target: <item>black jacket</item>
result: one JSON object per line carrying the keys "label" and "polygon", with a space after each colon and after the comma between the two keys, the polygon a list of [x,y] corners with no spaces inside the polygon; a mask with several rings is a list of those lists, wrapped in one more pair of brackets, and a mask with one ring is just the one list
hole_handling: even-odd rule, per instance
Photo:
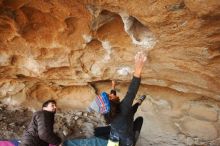
{"label": "black jacket", "polygon": [[58,137],[53,131],[54,119],[54,115],[56,115],[52,112],[41,110],[42,111],[35,112],[33,115],[31,122],[26,130],[23,135],[22,140],[22,145],[41,146],[47,146],[50,144],[59,145],[61,142],[61,138]]}
{"label": "black jacket", "polygon": [[141,79],[134,76],[131,82],[125,97],[121,102],[120,105],[120,113],[118,113],[116,117],[113,120],[111,124],[111,128],[110,139],[114,140],[116,136],[118,139],[119,137],[120,142],[120,146],[127,145],[132,145],[134,141],[133,123],[134,117],[134,112],[132,111],[132,107],[133,101],[136,95],[139,88],[140,83]]}

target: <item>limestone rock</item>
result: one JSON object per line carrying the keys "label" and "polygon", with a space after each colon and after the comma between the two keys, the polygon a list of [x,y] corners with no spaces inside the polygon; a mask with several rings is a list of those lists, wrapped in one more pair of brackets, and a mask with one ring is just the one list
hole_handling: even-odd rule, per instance
{"label": "limestone rock", "polygon": [[186,142],[187,145],[193,145],[194,143],[193,139],[191,137],[187,137]]}
{"label": "limestone rock", "polygon": [[32,98],[32,100],[35,99],[40,102],[42,103],[46,101],[46,100],[53,99],[57,99],[57,96],[55,92],[51,87],[44,84],[39,84],[34,87],[32,87],[32,90],[30,94],[30,98]]}
{"label": "limestone rock", "polygon": [[206,141],[209,140],[213,140],[217,138],[218,136],[218,132],[214,125],[210,122],[203,121],[191,118],[186,118],[182,124],[181,126],[182,132],[184,132],[186,134],[190,135],[192,137],[197,137],[201,139]]}
{"label": "limestone rock", "polygon": [[199,119],[202,120],[212,121],[213,122],[218,120],[218,114],[214,107],[210,107],[210,105],[202,104],[192,104],[190,109],[189,110],[189,114],[194,117]]}
{"label": "limestone rock", "polygon": [[[220,31],[219,27],[220,21],[220,0],[168,0],[164,1],[148,0],[122,0],[118,1],[112,0],[93,1],[83,0],[46,0],[0,0],[0,101],[11,106],[12,110],[16,105],[21,105],[35,111],[41,107],[42,102],[52,98],[57,100],[59,110],[65,111],[70,110],[83,111],[82,115],[69,118],[67,121],[78,120],[83,116],[94,125],[99,125],[100,117],[83,114],[96,95],[103,91],[109,92],[111,88],[110,80],[117,80],[116,90],[118,95],[122,100],[126,94],[134,68],[134,55],[139,51],[144,51],[148,57],[142,75],[141,85],[137,97],[143,94],[149,94],[151,100],[145,101],[140,110],[145,119],[144,127],[154,134],[148,135],[144,130],[141,134],[142,138],[140,145],[162,145],[209,144],[219,145],[218,128],[212,124],[219,125],[220,78]],[[186,138],[184,142],[176,139],[182,125]],[[72,132],[80,129],[75,125],[71,130],[64,133],[70,136]],[[188,116],[192,117],[178,126],[174,125]],[[196,141],[194,135],[205,141],[201,143],[200,139]],[[195,104],[191,106],[192,100]],[[165,121],[157,122],[161,119]],[[82,136],[82,131],[78,134]]]}
{"label": "limestone rock", "polygon": [[[87,86],[70,86],[72,87],[67,87],[62,89],[62,91],[58,93],[58,97],[59,97],[57,101],[60,106],[60,108],[68,109],[72,109],[70,108],[74,107],[77,109],[79,109],[83,110],[87,109],[87,108],[91,102],[96,96],[93,89],[91,87]],[[82,114],[81,112],[80,114]]]}
{"label": "limestone rock", "polygon": [[25,85],[25,84],[16,80],[10,79],[2,79],[0,83],[1,84],[0,89],[0,97],[3,97],[16,94],[17,93],[23,89],[24,89]]}

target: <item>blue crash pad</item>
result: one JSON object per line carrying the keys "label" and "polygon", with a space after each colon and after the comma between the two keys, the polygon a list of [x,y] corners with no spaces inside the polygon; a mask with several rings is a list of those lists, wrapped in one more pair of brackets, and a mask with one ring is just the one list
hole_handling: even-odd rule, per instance
{"label": "blue crash pad", "polygon": [[107,140],[101,138],[95,137],[90,137],[92,138],[80,139],[66,140],[63,144],[63,146],[107,146]]}

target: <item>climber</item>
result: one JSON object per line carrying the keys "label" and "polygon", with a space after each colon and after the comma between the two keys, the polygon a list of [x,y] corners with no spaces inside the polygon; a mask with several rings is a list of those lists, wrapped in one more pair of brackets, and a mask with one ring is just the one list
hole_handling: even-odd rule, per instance
{"label": "climber", "polygon": [[[138,100],[137,103],[132,106],[132,104],[138,90],[140,83],[140,77],[144,64],[146,60],[146,56],[142,52],[138,52],[136,56],[135,57],[135,66],[134,75],[129,87],[128,91],[124,99],[120,102],[119,103],[119,99],[116,95],[116,91],[114,90],[113,89],[109,95],[109,97],[111,105],[110,112],[105,114],[105,118],[110,125],[110,126],[103,127],[99,127],[95,129],[95,136],[105,138],[109,138],[108,145],[109,146],[116,146],[120,144],[120,146],[130,146],[135,145],[136,142],[140,132],[143,122],[143,118],[141,117],[136,118],[134,122],[133,123],[134,117],[134,115],[138,108],[146,97],[145,95],[141,96]],[[112,83],[113,88],[115,84],[114,82],[113,82]],[[112,93],[113,95],[110,94]]]}
{"label": "climber", "polygon": [[53,131],[54,120],[54,116],[56,112],[56,101],[54,100],[49,100],[45,102],[44,102],[42,106],[42,110],[38,111],[34,113],[31,121],[27,129],[24,133],[21,142],[21,146],[49,146],[49,144],[52,144],[58,146],[62,146],[61,142],[62,142],[60,137],[57,136]]}
{"label": "climber", "polygon": [[[119,113],[119,110],[114,111],[114,112],[111,109],[111,113],[108,113],[104,115],[104,116],[106,120],[106,116],[107,118],[106,123],[110,125],[100,127],[96,127],[94,130],[94,135],[97,137],[105,139],[108,139],[109,137],[110,132],[111,128],[110,124],[112,123],[107,123],[114,119],[114,114],[117,115],[115,114]],[[143,119],[144,118],[140,117],[136,119],[133,125],[135,126],[133,131],[136,132],[135,143],[140,133],[140,130],[142,126],[143,120]],[[147,96],[143,95],[142,96],[138,98],[137,102],[132,106],[132,110],[133,114],[135,114],[138,108],[142,103],[143,101],[146,97]],[[119,106],[115,106],[115,107],[111,105],[111,108],[116,108],[120,106],[119,104]]]}
{"label": "climber", "polygon": [[133,107],[132,104],[138,91],[141,79],[141,73],[143,69],[145,61],[147,59],[143,52],[138,52],[135,57],[135,67],[132,81],[131,82],[127,92],[124,98],[120,103],[120,110],[112,121],[111,124],[111,129],[108,144],[108,146],[116,146],[120,144],[120,146],[131,146],[135,145],[136,141],[141,129],[143,121],[142,117],[135,118],[137,119],[133,122],[134,118],[134,115],[138,107],[146,97],[147,96],[141,96],[138,103],[136,103]]}

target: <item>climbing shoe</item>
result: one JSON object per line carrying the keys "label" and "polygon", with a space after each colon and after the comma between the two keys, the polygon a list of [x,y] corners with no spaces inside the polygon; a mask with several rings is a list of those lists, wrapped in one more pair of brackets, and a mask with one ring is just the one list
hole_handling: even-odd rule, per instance
{"label": "climbing shoe", "polygon": [[147,95],[143,95],[141,96],[136,100],[138,100],[140,104],[145,100],[146,96]]}

